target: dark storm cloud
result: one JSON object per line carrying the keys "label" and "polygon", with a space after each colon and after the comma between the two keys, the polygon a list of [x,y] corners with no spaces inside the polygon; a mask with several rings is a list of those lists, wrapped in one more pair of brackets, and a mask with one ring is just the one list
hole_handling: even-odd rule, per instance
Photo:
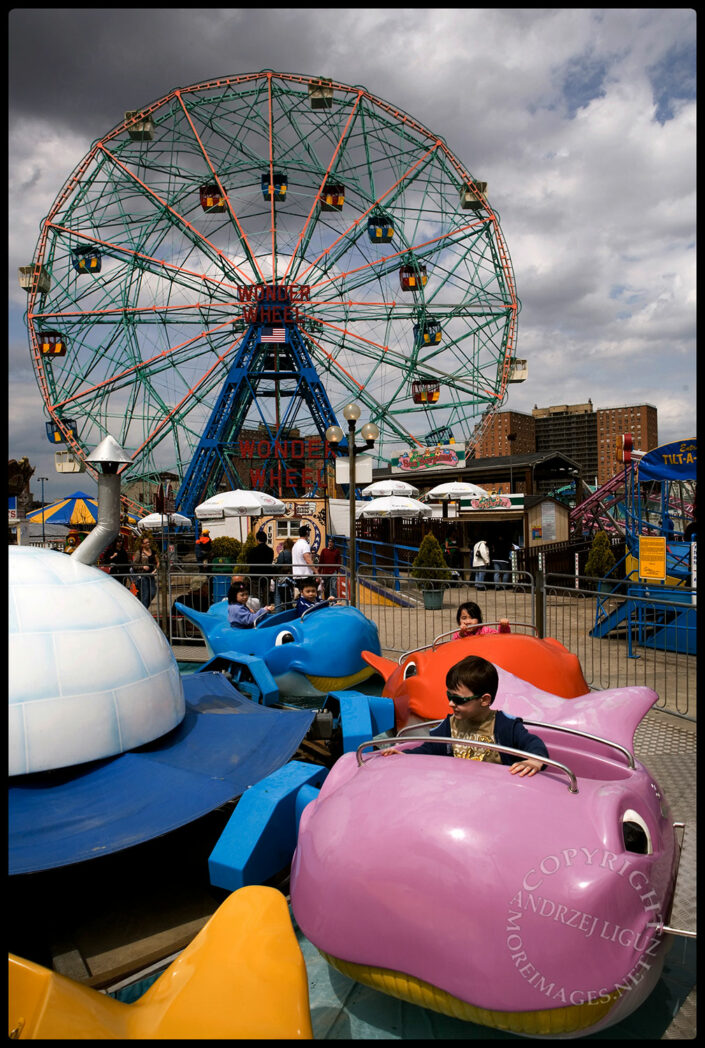
{"label": "dark storm cloud", "polygon": [[[221,9],[205,7],[200,9],[102,9],[14,10],[10,16],[9,86],[11,102],[11,120],[40,116],[93,140],[122,120],[126,110],[138,108],[160,98],[174,88],[233,73],[257,72],[262,68],[311,73],[326,72],[326,57],[334,46],[335,29],[318,11]],[[315,48],[307,28],[311,22],[317,31]],[[50,78],[39,73],[51,69]],[[315,60],[316,68],[307,68]]]}

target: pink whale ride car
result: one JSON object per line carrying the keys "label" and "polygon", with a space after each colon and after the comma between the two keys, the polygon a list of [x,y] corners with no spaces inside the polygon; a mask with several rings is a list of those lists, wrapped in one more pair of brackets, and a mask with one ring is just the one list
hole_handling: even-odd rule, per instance
{"label": "pink whale ride car", "polygon": [[499,669],[500,685],[495,707],[521,717],[546,743],[552,763],[532,777],[511,776],[506,765],[444,756],[367,751],[372,745],[411,748],[420,738],[377,740],[339,758],[316,798],[303,809],[291,875],[291,908],[302,931],[332,965],[357,980],[412,1003],[504,1031],[532,1036],[576,1037],[611,1026],[637,1009],[659,980],[669,935],[664,932],[670,913],[680,852],[668,805],[656,780],[632,754],[634,730],[657,696],[642,686],[608,690],[565,701]]}

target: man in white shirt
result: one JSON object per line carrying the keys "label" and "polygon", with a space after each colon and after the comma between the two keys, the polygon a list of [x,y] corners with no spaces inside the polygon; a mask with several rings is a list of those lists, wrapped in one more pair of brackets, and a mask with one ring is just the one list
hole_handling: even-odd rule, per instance
{"label": "man in white shirt", "polygon": [[308,540],[311,530],[310,525],[304,524],[299,527],[299,538],[292,548],[292,574],[296,583],[297,578],[309,578],[316,575],[315,565]]}
{"label": "man in white shirt", "polygon": [[484,581],[487,570],[492,562],[488,545],[484,540],[480,540],[473,546],[473,566],[475,577],[474,581],[476,589],[485,589]]}

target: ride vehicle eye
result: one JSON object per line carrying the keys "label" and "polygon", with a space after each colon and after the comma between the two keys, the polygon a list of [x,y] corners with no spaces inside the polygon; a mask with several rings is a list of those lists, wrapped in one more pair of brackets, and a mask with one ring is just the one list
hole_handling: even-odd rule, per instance
{"label": "ride vehicle eye", "polygon": [[285,630],[280,632],[277,636],[275,640],[275,646],[279,646],[284,644],[291,643],[295,641],[293,634],[289,630]]}
{"label": "ride vehicle eye", "polygon": [[642,817],[632,809],[625,811],[622,817],[622,832],[625,850],[638,854],[651,854],[653,850],[651,836],[647,826]]}
{"label": "ride vehicle eye", "polygon": [[413,661],[407,664],[404,670],[403,677],[404,680],[417,675],[418,670],[416,665]]}

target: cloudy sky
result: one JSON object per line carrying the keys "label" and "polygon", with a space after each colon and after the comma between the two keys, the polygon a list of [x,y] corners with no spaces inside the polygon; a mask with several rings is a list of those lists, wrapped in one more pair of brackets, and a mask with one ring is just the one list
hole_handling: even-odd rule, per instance
{"label": "cloudy sky", "polygon": [[9,249],[9,457],[28,455],[38,474],[48,477],[47,500],[93,481],[55,473],[23,321],[26,297],[17,284],[17,267],[31,262],[42,221],[66,179],[93,142],[122,120],[125,110],[139,108],[179,87],[218,76],[270,69],[334,77],[397,105],[444,139],[471,172],[488,183],[488,198],[498,214],[512,260],[521,307],[516,354],[528,360],[529,379],[512,387],[505,408],[528,412],[537,405],[592,401],[596,408],[645,403],[657,406],[661,444],[695,434],[695,12],[685,9],[398,10],[378,9],[222,9],[207,7],[192,9],[13,10],[9,17]]}

